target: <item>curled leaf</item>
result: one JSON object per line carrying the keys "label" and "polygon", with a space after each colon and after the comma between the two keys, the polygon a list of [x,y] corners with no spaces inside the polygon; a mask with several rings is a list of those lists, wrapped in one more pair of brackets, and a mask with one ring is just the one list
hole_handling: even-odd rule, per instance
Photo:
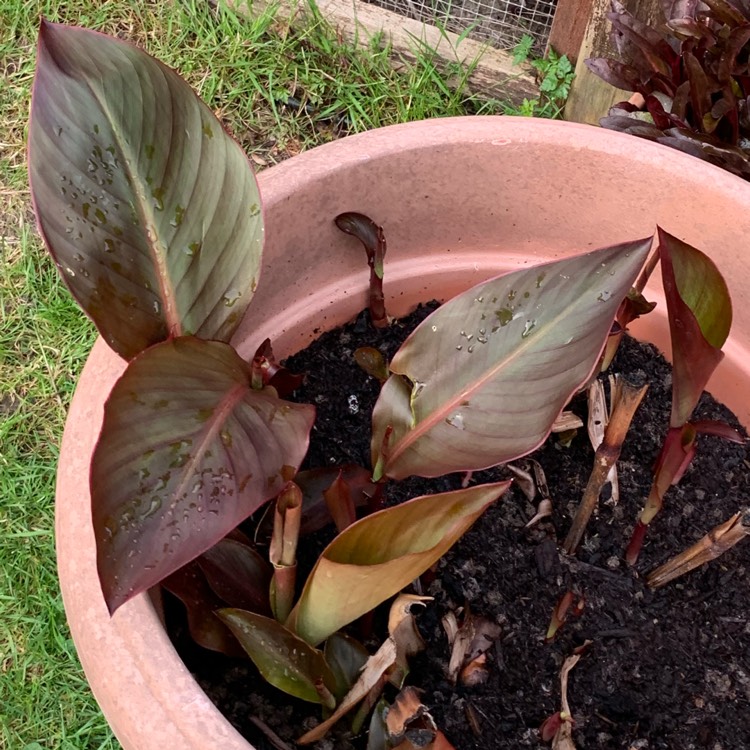
{"label": "curled leaf", "polygon": [[274,528],[269,547],[269,557],[274,570],[270,588],[270,602],[272,611],[277,620],[284,622],[292,608],[295,590],[297,564],[296,553],[300,530],[301,518],[302,494],[296,483],[289,481],[276,500],[274,512]]}
{"label": "curled leaf", "polygon": [[367,216],[354,212],[348,212],[337,215],[335,222],[338,228],[343,232],[357,238],[365,248],[370,272],[369,308],[372,324],[377,328],[383,328],[388,326],[388,317],[386,313],[383,290],[384,265],[384,259],[386,252],[386,242],[383,229]]}
{"label": "curled leaf", "polygon": [[267,337],[256,352],[251,362],[251,375],[253,388],[260,390],[267,385],[274,388],[280,397],[286,397],[302,385],[305,379],[303,375],[293,373],[278,363],[275,358],[270,341]]}
{"label": "curled leaf", "polygon": [[688,420],[711,375],[723,357],[721,349],[728,336],[732,320],[732,306],[726,283],[716,266],[708,256],[659,228],[659,252],[661,257],[664,288],[666,296],[673,353],[673,393],[671,427],[680,427]]}
{"label": "curled leaf", "polygon": [[487,680],[486,653],[500,636],[501,631],[499,625],[488,618],[475,616],[467,610],[459,627],[454,614],[450,612],[443,620],[443,625],[451,647],[451,653],[447,676],[454,685],[460,679],[461,684],[471,687]]}
{"label": "curled leaf", "polygon": [[424,748],[429,746],[434,740],[437,733],[437,727],[426,706],[421,702],[420,693],[414,686],[408,686],[401,690],[386,714],[385,718],[388,737],[392,747],[400,747],[404,750],[408,748]]}

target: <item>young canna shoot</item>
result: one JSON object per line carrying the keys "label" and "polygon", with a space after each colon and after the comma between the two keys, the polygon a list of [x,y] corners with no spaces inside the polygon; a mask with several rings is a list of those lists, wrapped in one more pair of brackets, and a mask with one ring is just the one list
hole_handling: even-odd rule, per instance
{"label": "young canna shoot", "polygon": [[337,215],[335,222],[338,228],[343,232],[357,238],[362,244],[366,251],[368,264],[370,268],[369,308],[372,325],[378,328],[386,328],[389,322],[385,307],[383,287],[384,269],[384,262],[386,251],[386,241],[383,229],[367,216],[356,212],[348,212]]}
{"label": "young canna shoot", "polygon": [[728,336],[732,320],[732,306],[726,283],[713,262],[705,254],[659,228],[658,233],[658,249],[667,304],[673,357],[672,408],[668,432],[655,466],[653,483],[647,500],[638,520],[626,552],[626,559],[632,566],[637,561],[648,526],[660,510],[669,487],[678,482],[690,464],[696,452],[696,440],[699,432],[719,434],[742,443],[742,437],[726,425],[691,423],[689,419],[712,374],[724,356],[721,350]]}

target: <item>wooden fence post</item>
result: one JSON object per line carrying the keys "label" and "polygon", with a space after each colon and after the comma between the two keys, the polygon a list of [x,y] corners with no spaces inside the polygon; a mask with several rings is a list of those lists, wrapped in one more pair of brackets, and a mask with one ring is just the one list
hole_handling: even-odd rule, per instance
{"label": "wooden fence post", "polygon": [[[617,89],[591,73],[585,65],[585,59],[592,57],[610,57],[620,59],[615,47],[610,38],[611,25],[606,17],[611,8],[609,0],[564,0],[566,5],[588,6],[590,14],[577,55],[576,64],[576,77],[571,88],[564,113],[565,120],[584,123],[597,124],[613,104],[628,99],[633,93]],[[648,23],[652,23],[663,18],[660,0],[622,0],[623,5],[638,19]]]}
{"label": "wooden fence post", "polygon": [[558,0],[548,42],[548,48],[552,49],[559,54],[565,54],[573,64],[576,64],[584,37],[589,19],[593,14],[593,7],[596,0]]}

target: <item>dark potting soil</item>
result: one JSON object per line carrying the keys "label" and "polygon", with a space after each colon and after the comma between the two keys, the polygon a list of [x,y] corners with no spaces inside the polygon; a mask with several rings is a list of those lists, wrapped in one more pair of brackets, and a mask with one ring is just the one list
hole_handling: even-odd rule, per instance
{"label": "dark potting soil", "polygon": [[[570,674],[568,697],[575,720],[575,747],[620,750],[743,750],[750,747],[750,541],[744,541],[716,561],[655,592],[645,586],[644,574],[675,555],[749,503],[750,473],[746,448],[717,438],[699,437],[699,453],[680,484],[670,490],[664,511],[654,520],[635,571],[623,562],[623,552],[651,480],[651,467],[665,433],[670,407],[671,368],[653,347],[625,338],[612,369],[634,384],[651,384],[624,444],[619,464],[620,504],[602,502],[589,524],[585,540],[574,559],[556,550],[568,529],[592,467],[593,451],[583,429],[567,448],[554,436],[533,456],[544,468],[553,503],[553,514],[531,531],[524,528],[537,510],[516,487],[494,504],[440,562],[426,592],[436,599],[417,615],[428,649],[414,660],[408,682],[424,690],[422,700],[457,750],[545,748],[537,730],[544,719],[560,709],[560,670],[565,658],[588,639],[593,642]],[[389,359],[412,328],[430,311],[424,307],[382,332],[370,328],[365,313],[346,327],[326,334],[287,363],[292,370],[308,374],[294,399],[315,404],[318,412],[307,463],[310,467],[354,462],[369,466],[370,415],[380,387],[353,362],[354,349],[374,345]],[[288,744],[320,720],[319,707],[290,699],[262,682],[252,664],[201,651],[187,639],[180,622],[170,626],[179,651],[207,693],[231,721],[259,750],[273,747],[250,717],[268,724]],[[450,652],[440,621],[445,613],[468,604],[473,613],[497,620],[503,633],[489,654],[489,680],[476,688],[455,687],[444,678]],[[433,481],[414,478],[387,487],[388,503],[460,487],[462,475],[451,475]],[[543,642],[553,608],[569,588],[585,596],[584,614],[566,623],[551,644]],[[696,415],[739,425],[731,413],[704,393]],[[315,747],[321,750],[364,748],[367,739],[348,740],[334,733]],[[474,474],[472,484],[508,477],[503,468]],[[578,396],[571,409],[585,420],[585,398]]]}

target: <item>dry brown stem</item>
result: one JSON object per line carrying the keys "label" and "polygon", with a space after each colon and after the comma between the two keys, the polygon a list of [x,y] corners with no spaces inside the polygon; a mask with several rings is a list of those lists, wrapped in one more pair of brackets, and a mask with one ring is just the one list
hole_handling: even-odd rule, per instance
{"label": "dry brown stem", "polygon": [[611,397],[611,413],[609,423],[606,428],[603,442],[596,450],[594,464],[588,483],[569,532],[563,545],[564,550],[571,555],[576,550],[582,538],[587,524],[597,504],[601,490],[607,480],[608,474],[619,458],[623,443],[635,412],[640,404],[648,388],[648,384],[638,389],[616,375],[614,391]]}
{"label": "dry brown stem", "polygon": [[743,513],[738,512],[729,519],[710,531],[696,543],[650,573],[647,577],[647,584],[653,588],[658,588],[702,565],[720,556],[750,534],[750,508]]}

